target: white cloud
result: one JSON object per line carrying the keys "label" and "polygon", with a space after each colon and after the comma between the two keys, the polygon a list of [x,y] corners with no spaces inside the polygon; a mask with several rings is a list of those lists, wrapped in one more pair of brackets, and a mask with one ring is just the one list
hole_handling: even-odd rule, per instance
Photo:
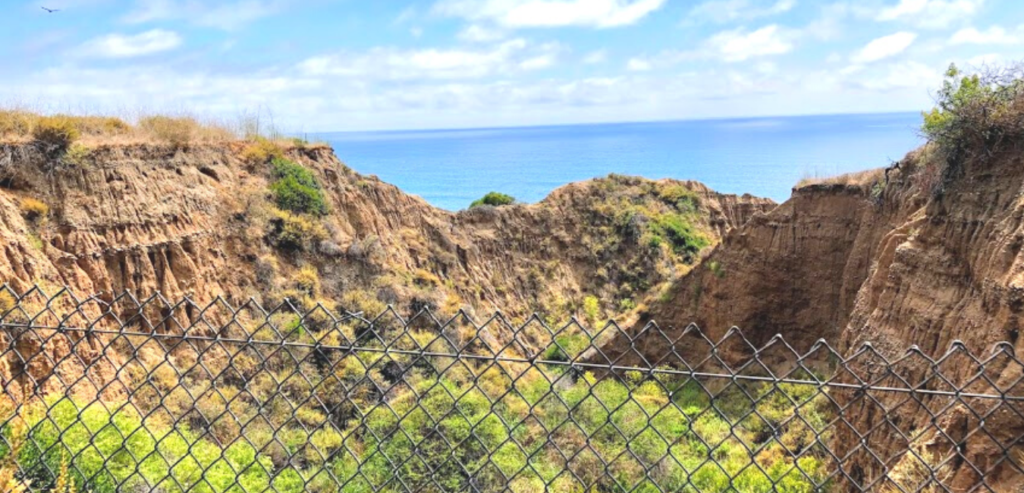
{"label": "white cloud", "polygon": [[955,45],[960,44],[980,44],[984,45],[1001,44],[1017,44],[1022,42],[1021,36],[1015,33],[1010,33],[1003,28],[998,26],[993,26],[984,31],[980,31],[973,27],[965,28],[954,33],[950,39],[950,43]]}
{"label": "white cloud", "polygon": [[81,46],[77,52],[83,56],[105,58],[128,58],[152,54],[174,49],[182,44],[182,39],[176,32],[159,29],[155,29],[134,35],[111,34],[92,39]]}
{"label": "white cloud", "polygon": [[642,71],[647,71],[652,69],[652,63],[648,60],[641,58],[631,58],[627,63],[627,68],[628,70],[637,72]]}
{"label": "white cloud", "polygon": [[857,82],[862,88],[878,91],[889,91],[899,89],[916,89],[926,94],[928,90],[933,89],[942,81],[942,73],[922,63],[913,61],[888,64],[880,70],[873,70],[865,75],[863,79]]}
{"label": "white cloud", "polygon": [[861,64],[870,63],[897,55],[903,52],[913,43],[917,36],[915,33],[903,31],[877,38],[871,41],[851,56],[851,61],[855,64]]}
{"label": "white cloud", "polygon": [[900,0],[897,4],[881,9],[874,18],[879,21],[908,21],[915,25],[925,28],[944,28],[956,22],[970,17],[977,13],[985,0]]}
{"label": "white cloud", "polygon": [[342,53],[313,57],[302,61],[298,66],[302,73],[312,76],[330,76],[353,77],[370,80],[461,79],[478,78],[491,75],[542,69],[554,64],[561,49],[559,45],[551,43],[534,46],[522,39],[513,39],[485,49],[436,49],[400,50],[392,48],[378,47],[362,53]]}
{"label": "white cloud", "polygon": [[783,29],[776,25],[770,25],[748,32],[741,28],[719,32],[704,40],[697,48],[690,50],[665,50],[655,55],[634,57],[627,62],[626,69],[633,71],[643,71],[667,67],[688,61],[699,60],[712,60],[728,62],[739,62],[761,57],[784,54],[791,51],[797,38],[802,34],[798,31]]}
{"label": "white cloud", "polygon": [[729,62],[739,62],[755,57],[783,54],[793,50],[793,44],[790,36],[776,25],[770,25],[747,33],[742,29],[721,32],[711,37],[705,42],[705,46],[715,51],[722,60]]}
{"label": "white cloud", "polygon": [[688,20],[698,21],[709,20],[714,22],[723,23],[741,20],[748,20],[781,14],[791,10],[796,4],[796,0],[774,0],[770,3],[756,0],[711,0],[699,4],[692,9],[687,16]]}
{"label": "white cloud", "polygon": [[578,26],[606,28],[633,24],[662,7],[666,0],[473,0],[442,0],[434,5],[434,11],[443,15],[464,18],[474,22],[487,21],[511,28]]}
{"label": "white cloud", "polygon": [[991,53],[974,56],[967,60],[967,65],[971,67],[980,67],[1000,65],[1004,65],[1007,61],[1005,57],[999,54]]}
{"label": "white cloud", "polygon": [[461,30],[457,35],[457,38],[463,41],[477,43],[483,43],[497,41],[506,38],[506,33],[502,30],[491,28],[487,28],[476,24],[472,24]]}
{"label": "white cloud", "polygon": [[600,49],[602,50],[596,50],[588,53],[583,57],[582,62],[589,65],[601,64],[607,61],[607,54],[606,50]]}
{"label": "white cloud", "polygon": [[[755,116],[801,113],[918,110],[931,105],[928,94],[942,79],[922,65],[898,64],[846,76],[835,70],[810,70],[755,62],[681,73],[625,73],[608,77],[554,78],[446,79],[423,77],[407,80],[385,80],[331,73],[308,74],[288,64],[238,72],[208,71],[195,66],[154,63],[137,62],[132,66],[106,66],[89,69],[76,64],[61,65],[0,80],[0,94],[16,94],[25,101],[46,101],[55,111],[70,105],[95,113],[130,107],[146,112],[181,111],[227,119],[258,107],[273,109],[277,125],[290,131],[365,130],[383,128],[435,128],[688,118]],[[510,70],[520,70],[516,64],[541,55],[535,54],[509,62]],[[369,58],[371,53],[362,51],[351,58]],[[363,66],[362,70],[375,70],[377,66]]]}
{"label": "white cloud", "polygon": [[233,30],[278,12],[284,6],[281,0],[241,0],[230,2],[209,2],[197,0],[138,0],[135,8],[123,17],[124,22],[132,24],[173,20],[183,20],[199,26],[216,28],[226,30]]}

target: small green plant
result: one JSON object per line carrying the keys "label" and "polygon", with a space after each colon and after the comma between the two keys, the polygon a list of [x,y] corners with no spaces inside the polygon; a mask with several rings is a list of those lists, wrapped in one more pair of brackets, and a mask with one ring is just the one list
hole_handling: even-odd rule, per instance
{"label": "small green plant", "polygon": [[64,157],[64,162],[80,167],[85,165],[90,155],[90,150],[85,146],[78,143],[74,143],[66,150]]}
{"label": "small green plant", "polygon": [[282,209],[297,213],[301,213],[321,216],[327,213],[326,201],[322,190],[313,173],[304,167],[287,159],[277,158],[272,161],[272,174],[278,179],[270,185],[270,189],[273,194],[275,203]]}
{"label": "small green plant", "polygon": [[42,251],[44,248],[44,243],[37,233],[33,232],[29,232],[26,234],[26,238],[30,246],[32,246],[34,249]]}
{"label": "small green plant", "polygon": [[711,261],[708,265],[709,269],[716,277],[720,279],[725,277],[725,270],[723,266],[720,262],[716,260],[717,261]]}
{"label": "small green plant", "polygon": [[500,192],[490,191],[481,198],[476,200],[471,203],[470,208],[486,205],[495,207],[515,204],[515,199],[511,196]]}
{"label": "small green plant", "polygon": [[593,325],[599,321],[600,315],[600,303],[598,298],[593,295],[587,295],[583,301],[583,311],[588,322]]}

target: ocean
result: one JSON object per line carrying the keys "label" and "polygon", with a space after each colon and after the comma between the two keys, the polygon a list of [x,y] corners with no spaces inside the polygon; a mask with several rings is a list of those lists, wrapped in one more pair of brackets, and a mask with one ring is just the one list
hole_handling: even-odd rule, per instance
{"label": "ocean", "polygon": [[519,202],[536,202],[566,183],[617,173],[653,178],[695,179],[718,191],[739,194],[748,193],[784,202],[800,178],[828,176],[886,166],[922,143],[918,133],[921,117],[919,113],[894,113],[706,120],[447,130],[324,133],[314,136],[331,144],[342,161],[360,173],[373,174],[446,210],[462,209],[491,190],[513,195]]}

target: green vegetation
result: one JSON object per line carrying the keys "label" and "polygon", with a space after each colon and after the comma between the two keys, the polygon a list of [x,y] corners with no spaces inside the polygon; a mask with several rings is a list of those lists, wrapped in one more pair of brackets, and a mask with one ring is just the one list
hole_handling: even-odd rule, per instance
{"label": "green vegetation", "polygon": [[678,213],[667,213],[653,217],[649,225],[649,237],[648,244],[655,246],[661,245],[665,239],[675,253],[691,260],[704,248],[710,245],[710,241],[706,235],[696,230],[684,214]]}
{"label": "green vegetation", "polygon": [[486,194],[480,199],[475,200],[471,203],[470,208],[486,205],[491,206],[502,206],[514,204],[516,200],[512,196],[498,192],[492,191]]}
{"label": "green vegetation", "polygon": [[1020,66],[966,73],[954,65],[950,65],[942,86],[936,96],[936,107],[923,115],[922,131],[929,141],[935,145],[946,163],[943,179],[947,180],[958,174],[965,163],[975,159],[984,159],[1011,148],[1024,134],[1024,67]]}
{"label": "green vegetation", "polygon": [[710,262],[709,261],[708,266],[709,270],[718,278],[721,279],[725,277],[725,270],[723,265],[718,260],[714,260]]}
{"label": "green vegetation", "polygon": [[312,172],[299,164],[282,158],[274,158],[271,163],[273,176],[277,179],[269,186],[276,204],[280,208],[291,212],[321,216],[327,213],[327,206],[324,194],[318,182]]}
{"label": "green vegetation", "polygon": [[587,322],[593,325],[599,321],[601,313],[600,306],[600,301],[595,295],[587,295],[583,301],[583,309]]}
{"label": "green vegetation", "polygon": [[[338,403],[330,417],[323,406],[308,403],[309,388],[280,357],[273,366],[251,375],[246,394],[229,384],[218,384],[216,392],[193,381],[195,402],[180,390],[166,393],[165,400],[179,400],[185,419],[173,426],[172,403],[150,415],[146,409],[160,403],[84,405],[67,397],[27,406],[14,421],[4,415],[6,442],[24,444],[16,450],[16,459],[35,488],[53,485],[66,460],[79,492],[150,491],[215,493],[329,491],[365,492],[427,488],[436,481],[445,491],[463,491],[473,484],[481,491],[564,492],[585,491],[575,477],[603,492],[676,491],[810,492],[825,479],[825,462],[815,453],[816,435],[828,426],[827,399],[813,386],[782,385],[777,389],[755,384],[718,390],[713,408],[710,393],[695,381],[660,373],[600,379],[589,373],[578,377],[560,366],[502,370],[484,363],[435,374],[452,363],[449,357],[408,358],[361,354],[370,371],[352,357],[340,360],[326,354],[324,363],[338,363],[332,376],[303,370],[319,396]],[[367,391],[375,385],[393,386],[379,369],[395,364],[407,369],[402,384],[390,390],[386,404]],[[415,332],[416,342],[427,346],[435,336]],[[346,387],[355,403],[329,394]],[[0,448],[0,457],[12,454],[10,448]],[[294,410],[285,400],[304,404]]]}
{"label": "green vegetation", "polygon": [[288,211],[273,210],[270,224],[269,241],[279,248],[295,251],[314,251],[320,243],[328,237],[327,231],[317,218],[304,214],[295,214]]}

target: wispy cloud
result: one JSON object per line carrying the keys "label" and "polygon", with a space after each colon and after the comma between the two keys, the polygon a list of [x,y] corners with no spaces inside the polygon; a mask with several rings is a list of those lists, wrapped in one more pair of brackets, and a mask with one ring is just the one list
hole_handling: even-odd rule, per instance
{"label": "wispy cloud", "polygon": [[442,15],[462,18],[475,22],[486,21],[509,28],[528,28],[574,26],[605,28],[615,27],[633,24],[662,7],[667,0],[456,0],[442,0],[434,5],[434,11]]}
{"label": "wispy cloud", "polygon": [[183,21],[199,26],[228,30],[234,30],[277,12],[285,6],[281,0],[243,0],[224,2],[209,2],[197,0],[138,0],[134,9],[123,17],[123,21],[132,24],[177,20]]}
{"label": "wispy cloud", "polygon": [[923,28],[945,28],[955,23],[969,18],[978,12],[985,0],[899,0],[897,4],[881,9],[875,17],[877,21],[904,21]]}
{"label": "wispy cloud", "polygon": [[729,63],[741,62],[757,58],[786,54],[794,49],[796,41],[801,35],[800,31],[786,29],[774,24],[751,30],[740,28],[718,32],[701,42],[697,48],[688,50],[666,50],[652,56],[637,56],[630,59],[625,67],[631,71],[644,71],[673,66],[686,61],[699,60],[708,60]]}
{"label": "wispy cloud", "polygon": [[705,46],[714,50],[723,61],[730,62],[737,62],[756,57],[788,53],[794,46],[791,36],[778,26],[773,24],[750,32],[740,29],[722,32],[715,35],[708,39]]}
{"label": "wispy cloud", "polygon": [[773,0],[769,2],[754,0],[711,0],[699,4],[691,9],[687,17],[687,21],[692,22],[709,21],[723,23],[741,20],[749,20],[781,14],[789,11],[797,4],[796,0]]}
{"label": "wispy cloud", "polygon": [[1020,44],[1023,40],[1021,34],[1022,29],[1018,28],[1016,32],[1010,32],[999,26],[993,26],[983,31],[980,31],[973,27],[964,28],[954,33],[950,39],[950,43],[955,45],[962,44],[996,45],[1001,44]]}
{"label": "wispy cloud", "polygon": [[507,37],[507,33],[500,29],[486,27],[476,24],[471,24],[463,29],[457,34],[457,38],[463,41],[474,43],[482,43],[498,41]]}
{"label": "wispy cloud", "polygon": [[152,54],[171,50],[181,45],[183,39],[176,32],[160,29],[155,29],[133,35],[128,35],[116,33],[110,34],[89,40],[78,49],[77,53],[83,56],[105,58],[128,58]]}
{"label": "wispy cloud", "polygon": [[518,38],[484,48],[425,49],[405,50],[383,47],[374,48],[365,52],[345,52],[308,58],[298,65],[300,70],[307,75],[320,76],[325,75],[386,80],[445,79],[473,79],[491,75],[543,69],[554,64],[561,49],[558,44],[550,43],[534,45],[523,39]]}
{"label": "wispy cloud", "polygon": [[894,56],[903,52],[914,42],[917,37],[915,33],[903,31],[877,38],[871,41],[851,56],[851,61],[855,64],[865,64],[874,62]]}
{"label": "wispy cloud", "polygon": [[603,63],[607,61],[607,51],[603,49],[595,50],[588,53],[582,58],[582,63],[589,65],[594,65]]}

